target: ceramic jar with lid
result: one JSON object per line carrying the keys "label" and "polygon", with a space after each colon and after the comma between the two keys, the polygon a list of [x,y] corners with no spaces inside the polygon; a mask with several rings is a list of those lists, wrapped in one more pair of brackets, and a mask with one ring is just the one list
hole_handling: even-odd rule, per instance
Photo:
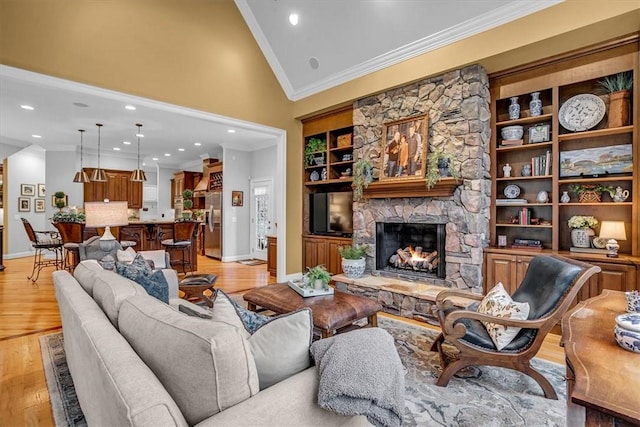
{"label": "ceramic jar with lid", "polygon": [[623,348],[636,353],[640,353],[640,313],[626,313],[616,317],[616,325],[614,329],[615,338],[618,344]]}

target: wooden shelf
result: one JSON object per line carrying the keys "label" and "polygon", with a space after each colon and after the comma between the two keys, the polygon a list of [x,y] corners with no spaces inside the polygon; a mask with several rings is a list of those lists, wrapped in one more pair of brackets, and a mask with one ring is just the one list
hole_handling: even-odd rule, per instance
{"label": "wooden shelf", "polygon": [[628,126],[613,128],[601,129],[590,131],[579,132],[567,134],[562,134],[558,135],[558,142],[581,139],[590,138],[594,138],[613,135],[618,135],[633,132],[633,125]]}
{"label": "wooden shelf", "polygon": [[546,142],[534,143],[530,143],[521,145],[513,146],[498,146],[495,151],[511,151],[530,150],[544,148],[544,147],[551,148],[552,144],[551,140]]}
{"label": "wooden shelf", "polygon": [[346,178],[332,179],[313,181],[308,181],[304,182],[304,185],[308,186],[327,185],[340,184],[345,183],[349,183],[353,181],[353,177],[344,177]]}
{"label": "wooden shelf", "polygon": [[425,179],[397,180],[388,180],[378,181],[370,183],[368,187],[363,189],[363,195],[365,199],[386,198],[419,197],[443,197],[452,196],[455,190],[461,182],[453,178],[442,178],[431,189],[427,189]]}
{"label": "wooden shelf", "polygon": [[495,126],[500,127],[515,125],[535,124],[541,122],[547,122],[553,120],[553,114],[542,114],[542,115],[531,117],[525,117],[513,120],[503,121],[497,122]]}
{"label": "wooden shelf", "polygon": [[528,224],[530,225],[521,224],[517,224],[499,223],[501,224],[496,224],[497,227],[505,227],[526,228],[553,228],[552,224],[534,225]]}

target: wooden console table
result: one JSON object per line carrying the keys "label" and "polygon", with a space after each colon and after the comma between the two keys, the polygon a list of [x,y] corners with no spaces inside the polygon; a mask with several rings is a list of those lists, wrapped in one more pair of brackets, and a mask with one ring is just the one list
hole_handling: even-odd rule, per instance
{"label": "wooden console table", "polygon": [[583,301],[562,318],[562,336],[561,345],[565,348],[567,371],[567,426],[616,426],[620,427],[640,424],[640,354],[629,352],[618,345],[614,336],[615,317],[625,312],[626,306],[624,292],[605,290],[599,296]]}

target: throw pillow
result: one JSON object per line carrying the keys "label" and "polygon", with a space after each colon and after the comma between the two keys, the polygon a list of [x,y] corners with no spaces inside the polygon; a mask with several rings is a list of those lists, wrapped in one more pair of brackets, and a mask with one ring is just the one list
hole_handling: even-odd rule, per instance
{"label": "throw pillow", "polygon": [[157,269],[161,269],[170,268],[166,264],[166,254],[165,250],[154,250],[152,251],[145,251],[141,253],[145,260],[152,262],[153,267],[151,268]]}
{"label": "throw pillow", "polygon": [[311,310],[307,308],[275,317],[263,316],[245,309],[238,304],[222,291],[218,291],[218,295],[212,313],[213,321],[223,322],[237,327],[247,338],[253,354],[259,378],[260,390],[267,388],[311,366],[309,347],[311,343],[313,334],[313,324]]}
{"label": "throw pillow", "polygon": [[204,319],[212,319],[212,315],[204,313],[190,307],[188,307],[182,304],[181,303],[178,307],[178,311],[179,311],[188,315],[189,316],[196,317]]}
{"label": "throw pillow", "polygon": [[[522,320],[526,320],[528,318],[530,307],[528,303],[521,303],[513,301],[510,295],[504,289],[503,285],[500,281],[487,294],[480,303],[477,312],[499,317]],[[499,351],[513,341],[521,328],[517,327],[501,325],[496,323],[483,321],[482,322],[494,343]]]}
{"label": "throw pillow", "polygon": [[122,250],[118,249],[116,255],[117,261],[125,263],[130,264],[134,261],[136,255],[136,251],[131,247],[130,247],[125,250]]}
{"label": "throw pillow", "polygon": [[117,273],[138,283],[146,290],[148,294],[157,298],[161,301],[167,303],[169,302],[168,289],[169,285],[162,271],[153,271],[145,259],[138,253],[131,264],[120,262],[116,264]]}

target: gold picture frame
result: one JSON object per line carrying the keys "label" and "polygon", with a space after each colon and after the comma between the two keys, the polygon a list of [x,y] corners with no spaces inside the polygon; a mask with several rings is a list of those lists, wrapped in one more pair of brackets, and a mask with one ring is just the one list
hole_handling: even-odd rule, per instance
{"label": "gold picture frame", "polygon": [[241,191],[232,191],[232,206],[243,206],[243,192]]}
{"label": "gold picture frame", "polygon": [[425,177],[427,161],[428,133],[428,115],[422,115],[384,124],[383,139],[383,146],[380,169],[380,180],[396,180],[421,179]]}

